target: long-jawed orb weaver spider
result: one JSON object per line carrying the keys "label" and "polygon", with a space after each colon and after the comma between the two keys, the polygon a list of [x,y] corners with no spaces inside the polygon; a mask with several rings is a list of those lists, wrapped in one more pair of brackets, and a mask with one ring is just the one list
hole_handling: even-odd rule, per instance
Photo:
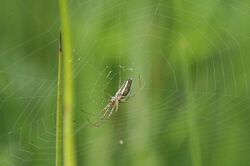
{"label": "long-jawed orb weaver spider", "polygon": [[123,83],[114,96],[112,96],[109,102],[102,111],[103,113],[103,114],[99,120],[97,122],[93,123],[88,119],[89,123],[93,126],[99,127],[101,125],[104,120],[108,120],[110,118],[114,111],[114,109],[116,113],[118,110],[119,101],[120,102],[126,102],[126,100],[130,97],[130,93],[132,84],[132,79],[128,79]]}

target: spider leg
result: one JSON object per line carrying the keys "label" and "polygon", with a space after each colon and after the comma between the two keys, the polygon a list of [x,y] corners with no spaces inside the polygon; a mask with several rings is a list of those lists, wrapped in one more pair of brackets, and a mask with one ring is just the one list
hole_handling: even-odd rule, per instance
{"label": "spider leg", "polygon": [[106,113],[104,112],[109,109],[111,107],[112,103],[109,103],[104,107],[105,108],[100,111],[102,112]]}
{"label": "spider leg", "polygon": [[104,120],[109,120],[110,116],[111,116],[114,109],[115,109],[116,105],[114,105],[111,109],[111,110],[106,111],[106,115],[108,115],[102,118],[104,119],[101,119],[97,122],[96,122],[95,126],[98,127],[106,121]]}
{"label": "spider leg", "polygon": [[118,111],[118,101],[115,101],[115,105],[114,106],[111,110],[107,118],[108,120],[110,118],[113,113],[114,109],[116,113],[117,109]]}
{"label": "spider leg", "polygon": [[85,113],[93,117],[98,117],[99,114],[95,113],[93,113],[86,111],[82,109],[80,111],[83,113]]}
{"label": "spider leg", "polygon": [[98,121],[94,122],[94,123],[89,120],[91,119],[88,119],[88,121],[92,126],[99,127],[106,119],[107,121],[111,113],[115,107],[117,105],[112,104],[114,103],[110,103],[102,110],[104,113]]}
{"label": "spider leg", "polygon": [[118,110],[119,101],[116,102],[116,107],[115,112],[119,111]]}
{"label": "spider leg", "polygon": [[[103,111],[105,113],[101,116],[100,120],[103,120],[107,118],[105,118],[108,113],[109,111],[110,113],[109,109],[110,111],[109,106],[111,104],[108,104]],[[107,108],[107,106],[108,106],[108,107]]]}

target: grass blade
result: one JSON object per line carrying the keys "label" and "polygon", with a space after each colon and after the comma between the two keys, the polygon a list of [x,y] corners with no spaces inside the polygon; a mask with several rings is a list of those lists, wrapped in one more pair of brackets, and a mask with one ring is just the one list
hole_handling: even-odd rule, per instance
{"label": "grass blade", "polygon": [[64,165],[67,166],[76,166],[75,145],[73,123],[74,110],[73,106],[74,98],[73,90],[74,92],[73,73],[73,59],[72,46],[70,28],[70,24],[68,8],[68,1],[66,0],[59,0],[59,4],[61,21],[62,34],[63,62],[63,85],[64,83],[63,90],[64,93],[63,98],[63,108],[64,112],[63,117],[63,143],[64,147],[63,151]]}
{"label": "grass blade", "polygon": [[58,63],[58,78],[57,101],[57,107],[56,124],[56,166],[62,166],[63,162],[63,154],[62,156],[63,151],[62,147],[63,147],[62,143],[63,143],[62,139],[63,139],[62,135],[63,131],[62,120],[63,113],[62,106],[62,77],[61,79],[62,73],[62,57],[61,40],[61,32],[60,34],[59,46]]}

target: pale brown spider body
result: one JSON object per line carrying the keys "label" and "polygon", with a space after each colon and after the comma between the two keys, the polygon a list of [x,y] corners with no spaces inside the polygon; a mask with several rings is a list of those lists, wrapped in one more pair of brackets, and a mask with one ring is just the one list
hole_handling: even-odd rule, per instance
{"label": "pale brown spider body", "polygon": [[115,96],[112,96],[109,102],[103,110],[102,109],[103,114],[101,118],[101,119],[94,123],[92,123],[89,121],[91,124],[97,127],[100,126],[101,122],[104,120],[108,120],[111,116],[112,115],[114,110],[116,111],[114,112],[118,111],[118,106],[119,102],[124,102],[130,97],[130,93],[132,84],[132,79],[129,79],[123,83],[116,93]]}
{"label": "pale brown spider body", "polygon": [[112,97],[110,101],[111,102],[117,102],[115,101],[121,102],[125,102],[129,96],[131,88],[132,83],[132,79],[128,79],[127,81],[122,84],[122,85],[116,93],[115,96]]}

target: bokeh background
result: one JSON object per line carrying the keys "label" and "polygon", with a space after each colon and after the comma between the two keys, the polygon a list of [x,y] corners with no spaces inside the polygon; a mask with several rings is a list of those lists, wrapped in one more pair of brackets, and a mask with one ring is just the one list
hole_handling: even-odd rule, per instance
{"label": "bokeh background", "polygon": [[[233,166],[237,165],[246,166],[250,165],[250,104],[249,100],[250,64],[250,2],[246,0],[237,1],[211,0],[207,1],[197,0],[77,0],[71,0],[69,4],[71,27],[73,38],[75,98],[74,104],[75,115],[74,122],[75,126],[76,150],[78,165],[101,166],[121,165],[142,166]],[[0,166],[34,166],[55,165],[55,127],[58,53],[58,39],[60,28],[59,8],[57,1],[12,0],[0,2]],[[119,111],[113,114],[112,118],[99,127],[91,127],[86,119],[96,121],[100,112],[108,102],[110,98],[117,91],[119,84],[129,78],[133,79],[132,93],[136,95],[126,102],[119,105]]]}

